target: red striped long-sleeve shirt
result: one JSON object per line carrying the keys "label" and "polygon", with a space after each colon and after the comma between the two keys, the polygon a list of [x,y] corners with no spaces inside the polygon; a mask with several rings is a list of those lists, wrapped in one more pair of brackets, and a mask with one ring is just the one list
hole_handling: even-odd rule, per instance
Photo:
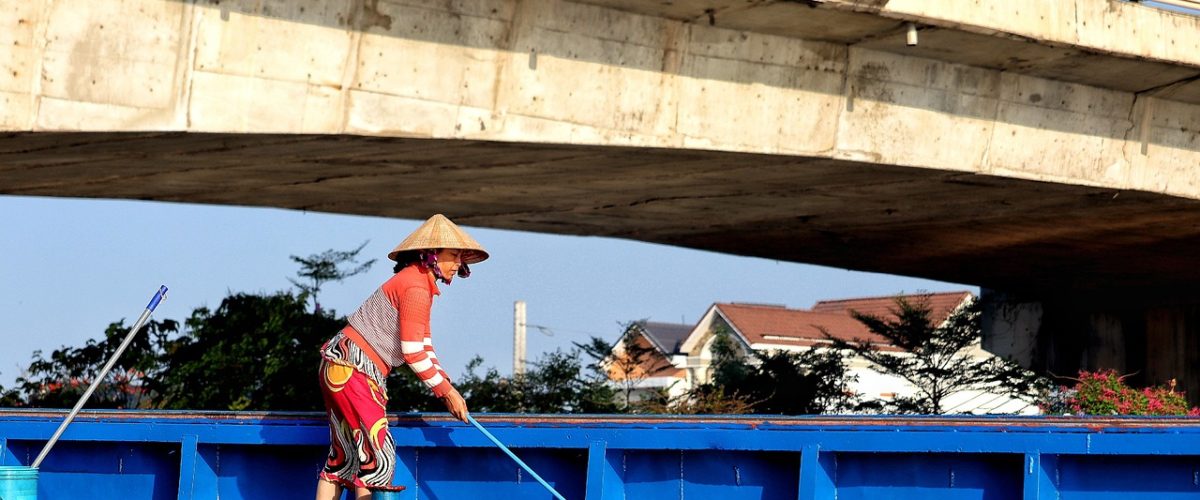
{"label": "red striped long-sleeve shirt", "polygon": [[407,364],[424,384],[438,397],[443,397],[452,387],[449,378],[438,361],[432,343],[429,322],[433,296],[440,294],[432,273],[420,265],[410,265],[394,275],[370,296],[349,319],[349,325],[343,330],[376,364],[385,376],[394,367]]}

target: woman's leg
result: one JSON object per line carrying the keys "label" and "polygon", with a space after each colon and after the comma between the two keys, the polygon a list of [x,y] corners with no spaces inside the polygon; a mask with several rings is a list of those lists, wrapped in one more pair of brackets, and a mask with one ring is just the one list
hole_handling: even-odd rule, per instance
{"label": "woman's leg", "polygon": [[316,500],[339,500],[344,489],[338,484],[323,478],[320,478],[318,482],[316,494]]}
{"label": "woman's leg", "polygon": [[370,497],[366,488],[397,491],[405,488],[391,485],[396,465],[394,441],[388,429],[385,407],[387,397],[376,384],[358,370],[334,363],[325,363],[322,367],[322,388],[330,420],[331,434],[331,450],[321,477],[331,481],[337,481],[347,488],[354,485],[356,496]]}
{"label": "woman's leg", "polygon": [[388,428],[386,413],[386,396],[378,386],[364,375],[359,374],[353,387],[351,391],[356,402],[357,425],[361,432],[358,447],[360,460],[356,485],[374,489],[399,491],[405,488],[391,486],[397,462],[395,452],[396,447]]}
{"label": "woman's leg", "polygon": [[330,448],[324,465],[319,476],[316,500],[340,500],[342,492],[348,487],[353,490],[353,480],[358,467],[357,454],[353,452],[353,440],[348,426],[344,424],[349,416],[353,421],[353,407],[346,404],[345,397],[341,393],[352,372],[349,368],[323,359],[318,371],[320,386],[330,427]]}

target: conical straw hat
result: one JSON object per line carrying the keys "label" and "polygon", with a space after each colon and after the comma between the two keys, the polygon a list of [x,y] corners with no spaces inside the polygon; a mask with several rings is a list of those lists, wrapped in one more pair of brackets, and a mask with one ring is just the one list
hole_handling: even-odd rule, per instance
{"label": "conical straw hat", "polygon": [[488,258],[489,254],[479,243],[442,214],[436,214],[431,217],[400,243],[393,251],[388,254],[389,259],[396,260],[396,256],[401,252],[417,250],[451,248],[463,250],[463,262],[469,264],[475,264]]}

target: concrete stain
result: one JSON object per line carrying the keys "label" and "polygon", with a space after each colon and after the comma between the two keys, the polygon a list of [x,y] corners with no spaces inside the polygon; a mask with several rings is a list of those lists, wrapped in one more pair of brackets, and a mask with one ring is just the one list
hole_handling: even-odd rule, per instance
{"label": "concrete stain", "polygon": [[351,25],[358,30],[365,31],[373,27],[381,28],[386,31],[390,30],[392,26],[393,17],[383,14],[379,9],[378,4],[379,0],[353,0],[351,15]]}

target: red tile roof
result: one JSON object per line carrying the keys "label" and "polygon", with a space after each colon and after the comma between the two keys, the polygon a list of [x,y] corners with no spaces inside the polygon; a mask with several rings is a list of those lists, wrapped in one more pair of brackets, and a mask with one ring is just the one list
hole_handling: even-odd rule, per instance
{"label": "red tile roof", "polygon": [[[873,334],[860,322],[850,316],[850,310],[878,316],[893,316],[890,310],[895,307],[896,296],[818,302],[812,310],[792,309],[777,306],[731,303],[719,303],[715,306],[751,344],[761,343],[805,347],[829,344],[821,330],[828,331],[833,337],[848,341],[863,339],[885,345],[889,344],[884,337]],[[933,317],[942,320],[972,294],[968,292],[929,294],[929,302],[933,309]],[[925,295],[904,295],[911,300],[916,300]]]}
{"label": "red tile roof", "polygon": [[[898,295],[889,296],[819,301],[813,306],[812,311],[818,312],[848,314],[852,310],[865,314],[875,316],[892,316],[892,311],[896,306],[895,302]],[[940,322],[949,316],[959,305],[972,296],[970,292],[962,291],[925,294],[900,295],[911,302],[917,300],[927,299],[932,311],[932,317]]]}

